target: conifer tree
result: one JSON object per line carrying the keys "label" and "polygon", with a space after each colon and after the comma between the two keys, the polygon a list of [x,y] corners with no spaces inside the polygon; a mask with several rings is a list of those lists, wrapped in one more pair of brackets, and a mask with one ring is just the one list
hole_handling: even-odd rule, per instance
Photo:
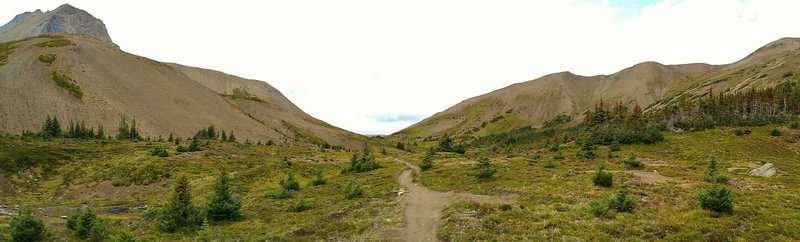
{"label": "conifer tree", "polygon": [[189,188],[188,179],[184,176],[178,177],[174,186],[173,191],[160,216],[159,219],[161,229],[168,232],[172,232],[179,228],[194,225],[199,225],[202,221],[202,217],[196,206],[193,204]]}
{"label": "conifer tree", "polygon": [[229,177],[223,170],[215,186],[215,194],[211,201],[208,204],[208,210],[207,210],[209,219],[216,221],[227,220],[236,220],[241,218],[242,214],[240,210],[241,208],[241,202],[233,199],[230,194]]}
{"label": "conifer tree", "polygon": [[141,138],[140,134],[139,134],[137,126],[136,119],[134,118],[131,125],[129,134],[129,138],[132,140],[140,140]]}
{"label": "conifer tree", "polygon": [[234,135],[232,130],[229,132],[228,141],[232,142],[236,142],[237,141],[235,136]]}
{"label": "conifer tree", "polygon": [[227,136],[225,131],[223,131],[225,130],[221,131],[221,141],[226,142],[228,141],[228,136]]}
{"label": "conifer tree", "polygon": [[60,137],[62,132],[60,124],[58,120],[55,116],[51,118],[50,116],[47,116],[42,132],[45,137]]}
{"label": "conifer tree", "polygon": [[126,117],[122,116],[124,117],[121,117],[118,129],[117,139],[119,140],[128,139],[130,136],[130,126],[128,125]]}
{"label": "conifer tree", "polygon": [[96,136],[97,139],[103,139],[105,138],[104,127],[101,125],[99,125],[98,130]]}

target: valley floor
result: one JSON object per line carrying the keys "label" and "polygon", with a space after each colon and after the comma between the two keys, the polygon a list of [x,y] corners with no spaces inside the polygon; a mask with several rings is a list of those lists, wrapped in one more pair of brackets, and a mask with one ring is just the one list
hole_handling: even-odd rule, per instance
{"label": "valley floor", "polygon": [[[351,241],[424,241],[437,239],[446,241],[619,240],[721,241],[730,240],[800,240],[800,135],[799,131],[781,127],[782,136],[769,136],[775,126],[752,128],[752,135],[738,136],[729,128],[665,135],[665,141],[652,145],[621,145],[622,151],[610,152],[604,145],[595,149],[600,157],[589,161],[575,159],[578,145],[565,143],[558,153],[536,145],[500,152],[489,149],[469,149],[465,155],[439,152],[434,157],[434,168],[421,172],[416,165],[424,154],[388,149],[385,155],[373,150],[382,168],[364,173],[342,173],[354,153],[313,147],[288,147],[239,144],[213,141],[201,151],[175,154],[175,144],[163,142],[94,141],[8,137],[0,137],[0,231],[0,240],[9,240],[9,214],[27,210],[45,221],[52,241],[78,241],[61,216],[72,215],[78,207],[86,205],[96,208],[100,217],[107,220],[110,233],[129,230],[139,241],[254,240],[289,241],[344,240]],[[143,215],[147,209],[163,205],[170,191],[173,178],[179,175],[188,175],[194,203],[204,209],[212,195],[214,182],[221,169],[230,173],[233,196],[242,201],[245,219],[235,222],[211,222],[210,226],[185,228],[173,233],[159,232],[156,221]],[[700,192],[712,186],[725,186],[733,191],[735,207],[732,215],[717,216],[699,207],[697,197]],[[598,218],[592,215],[589,202],[602,202],[624,186],[630,189],[629,196],[639,204],[633,213],[615,213],[612,218]],[[290,172],[300,181],[301,189],[287,199],[274,199],[264,196],[266,192],[276,190]],[[719,161],[720,172],[731,178],[729,184],[713,184],[702,180],[711,157]],[[494,178],[483,180],[475,178],[475,164],[480,156],[488,156],[497,170]],[[593,186],[592,177],[601,162],[615,175],[611,188]],[[768,178],[749,176],[748,171],[768,162],[776,164],[778,175]],[[364,187],[364,197],[347,199],[343,190],[352,183]],[[644,168],[628,168],[622,161],[632,155],[644,163]],[[322,170],[328,182],[318,186],[309,185],[318,170]],[[171,152],[169,157],[150,156],[150,149],[162,146]],[[302,200],[312,207],[308,210],[296,213],[294,208]]]}

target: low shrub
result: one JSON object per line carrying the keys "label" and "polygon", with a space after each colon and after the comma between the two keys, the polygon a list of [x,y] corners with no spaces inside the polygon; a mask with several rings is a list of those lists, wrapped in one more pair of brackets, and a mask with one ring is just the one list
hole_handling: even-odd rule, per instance
{"label": "low shrub", "polygon": [[605,171],[605,165],[600,165],[597,172],[594,175],[592,179],[594,185],[598,186],[607,187],[611,187],[613,184],[613,174],[609,172]]}
{"label": "low shrub", "polygon": [[429,170],[429,169],[433,168],[433,157],[431,153],[429,153],[425,155],[419,165],[419,168],[423,171]]}
{"label": "low shrub", "polygon": [[45,63],[50,64],[54,62],[56,58],[56,55],[54,54],[41,54],[38,58],[39,61]]}
{"label": "low shrub", "polygon": [[168,157],[169,155],[168,151],[165,148],[161,147],[155,147],[157,148],[153,148],[150,153],[151,156]]}
{"label": "low shrub", "polygon": [[115,242],[134,242],[137,240],[136,239],[133,234],[127,231],[123,231],[116,234],[116,235],[112,237],[112,241]]}
{"label": "low shrub", "polygon": [[732,214],[734,205],[733,204],[733,197],[732,193],[729,189],[722,187],[713,187],[701,193],[698,197],[699,202],[701,208],[720,214]]}
{"label": "low shrub", "polygon": [[359,198],[363,197],[364,193],[364,188],[360,185],[355,185],[351,183],[344,188],[345,199],[350,199]]}
{"label": "low shrub", "polygon": [[782,136],[782,132],[777,129],[772,129],[770,133],[771,136],[776,136],[774,137],[781,136]]}
{"label": "low shrub", "polygon": [[629,188],[625,187],[621,189],[617,193],[607,201],[608,208],[614,210],[618,212],[632,213],[637,205],[635,201],[627,196],[628,189]]}
{"label": "low shrub", "polygon": [[68,217],[66,225],[68,229],[75,231],[77,236],[82,239],[87,239],[91,238],[96,241],[101,241],[109,236],[104,221],[97,218],[95,211],[91,208],[81,208],[73,215]]}
{"label": "low shrub", "polygon": [[278,189],[280,190],[267,191],[265,194],[265,196],[269,198],[278,200],[291,198],[293,195],[291,191],[282,189]]}
{"label": "low shrub", "polygon": [[294,179],[293,173],[289,173],[287,178],[285,179],[280,181],[279,183],[282,189],[288,191],[299,191],[300,189],[300,185],[298,181]]}
{"label": "low shrub", "polygon": [[616,152],[621,151],[620,143],[618,141],[614,140],[609,146],[609,150],[612,152]]}
{"label": "low shrub", "polygon": [[492,167],[485,167],[487,168],[483,168],[479,169],[475,175],[479,180],[486,180],[494,177],[496,172],[496,169]]}
{"label": "low shrub", "polygon": [[610,219],[615,217],[615,215],[613,211],[609,209],[609,208],[606,204],[605,206],[597,202],[593,201],[592,200],[589,204],[590,211],[594,217],[600,218],[603,219]]}
{"label": "low shrub", "polygon": [[13,217],[10,222],[11,236],[11,241],[40,241],[45,239],[46,235],[46,229],[44,224],[41,219],[36,218],[29,213],[24,213]]}
{"label": "low shrub", "polygon": [[297,212],[303,212],[308,210],[312,208],[311,204],[310,204],[304,200],[300,200],[293,206],[292,211]]}
{"label": "low shrub", "polygon": [[324,176],[323,169],[322,171],[321,169],[317,171],[316,174],[315,178],[311,181],[311,185],[316,186],[324,185],[327,183],[327,179]]}
{"label": "low shrub", "polygon": [[643,166],[643,165],[640,160],[638,160],[634,155],[630,155],[628,159],[624,160],[623,163],[632,168],[642,168]]}
{"label": "low shrub", "polygon": [[557,167],[557,163],[553,160],[549,160],[551,161],[546,162],[544,166],[544,168],[549,169],[553,169]]}
{"label": "low shrub", "polygon": [[705,181],[715,183],[722,183],[724,184],[729,182],[729,178],[725,175],[721,174],[717,166],[717,160],[712,158],[709,162],[709,165],[705,175],[704,178]]}

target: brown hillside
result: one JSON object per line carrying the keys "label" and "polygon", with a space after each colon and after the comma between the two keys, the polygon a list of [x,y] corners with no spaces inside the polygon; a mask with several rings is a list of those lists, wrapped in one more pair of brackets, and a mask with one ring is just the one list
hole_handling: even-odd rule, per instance
{"label": "brown hillside", "polygon": [[771,43],[761,48],[739,61],[728,65],[716,66],[705,64],[665,65],[654,62],[644,62],[625,69],[611,75],[603,75],[587,77],[565,72],[552,74],[530,81],[519,83],[479,96],[471,98],[432,116],[399,132],[398,135],[406,135],[412,138],[423,138],[441,135],[445,133],[475,135],[480,136],[527,126],[538,126],[555,117],[562,114],[573,117],[573,124],[582,121],[584,112],[601,99],[610,104],[619,101],[629,104],[636,103],[643,107],[658,108],[682,98],[693,98],[704,95],[710,90],[716,92],[737,91],[776,85],[781,81],[800,72],[800,39],[784,38]]}
{"label": "brown hillside", "polygon": [[[135,117],[144,136],[165,136],[171,133],[184,137],[190,137],[201,128],[211,125],[223,130],[232,130],[240,140],[272,140],[279,143],[292,143],[298,141],[322,141],[337,144],[350,144],[349,138],[358,136],[323,123],[315,124],[316,120],[301,111],[275,89],[263,82],[243,79],[217,72],[188,67],[166,64],[123,52],[110,43],[93,38],[81,36],[66,36],[73,44],[61,47],[37,47],[36,44],[50,40],[49,38],[35,38],[18,43],[9,56],[6,64],[0,67],[0,117],[0,130],[17,133],[27,130],[37,131],[47,115],[56,115],[65,125],[69,120],[84,121],[91,126],[103,125],[107,133],[115,134],[121,116]],[[52,71],[58,71],[70,77],[80,88],[83,94],[81,99],[59,86],[52,78]],[[261,101],[229,97],[218,94],[236,88],[250,92]],[[37,59],[43,54],[55,54],[57,59],[51,64],[44,63]]]}

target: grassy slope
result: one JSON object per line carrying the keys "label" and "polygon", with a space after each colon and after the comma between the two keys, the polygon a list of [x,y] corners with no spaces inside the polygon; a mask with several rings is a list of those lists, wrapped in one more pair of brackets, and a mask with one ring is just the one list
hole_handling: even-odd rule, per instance
{"label": "grassy slope", "polygon": [[[779,240],[800,239],[800,187],[796,173],[800,171],[800,145],[794,142],[800,138],[800,132],[780,127],[785,136],[773,137],[767,135],[773,126],[754,128],[751,136],[736,137],[732,129],[724,128],[692,133],[666,134],[666,140],[656,145],[625,145],[615,158],[607,159],[608,147],[600,147],[595,151],[602,157],[592,161],[580,161],[573,158],[578,148],[573,144],[563,145],[562,151],[566,159],[557,161],[558,166],[552,170],[542,167],[555,155],[538,144],[512,150],[507,154],[492,153],[488,150],[470,150],[465,156],[448,153],[437,153],[434,169],[422,173],[423,184],[438,190],[453,190],[484,194],[521,193],[518,202],[510,208],[464,202],[451,205],[444,213],[446,222],[439,232],[441,238],[456,241],[481,240],[537,240],[567,238],[610,240],[732,240],[736,239],[757,240],[767,237]],[[138,238],[149,241],[192,241],[198,230],[186,229],[170,234],[158,232],[155,221],[142,218],[138,212],[114,216],[105,212],[111,206],[133,207],[142,204],[153,206],[163,203],[171,177],[181,173],[189,176],[195,203],[201,206],[211,197],[213,183],[218,170],[224,167],[231,174],[234,196],[243,201],[246,219],[239,222],[212,223],[210,234],[217,239],[240,238],[244,240],[373,240],[396,239],[402,224],[401,207],[393,191],[400,188],[393,179],[401,167],[389,157],[378,158],[385,168],[362,174],[341,175],[339,171],[348,164],[349,152],[320,151],[315,148],[240,145],[214,142],[204,151],[161,158],[148,156],[151,147],[166,146],[173,152],[175,145],[155,142],[151,143],[77,141],[73,140],[27,141],[0,137],[0,157],[5,176],[16,186],[17,195],[0,197],[0,204],[18,204],[44,218],[51,233],[57,237],[68,233],[58,216],[67,215],[82,202],[98,207],[102,217],[108,219],[112,231],[131,230]],[[723,172],[732,178],[728,187],[734,190],[735,210],[734,215],[716,218],[709,212],[698,208],[696,197],[700,191],[713,185],[702,180],[709,156],[717,157]],[[588,208],[589,201],[603,201],[624,185],[630,186],[632,196],[639,204],[634,214],[617,214],[615,219],[604,220],[593,217]],[[136,192],[119,195],[69,198],[72,187],[97,187],[97,181],[142,184],[126,187]],[[277,182],[292,170],[304,188],[290,200],[274,200],[264,197],[264,191],[279,188]],[[489,155],[498,169],[497,177],[481,183],[473,176],[475,159],[481,154]],[[591,185],[591,177],[601,161],[615,174],[614,188],[602,188]],[[770,178],[749,177],[744,173],[764,162],[772,162],[779,168],[778,176]],[[367,197],[361,199],[345,200],[341,188],[351,182],[365,185]],[[306,187],[316,169],[324,169],[329,184],[319,187]],[[632,153],[645,162],[645,169],[629,169],[621,161]],[[301,199],[311,202],[313,209],[300,213],[291,212],[292,205]],[[0,239],[7,238],[9,216],[0,216]],[[421,154],[403,154],[391,149],[389,155],[399,156],[416,163],[421,159]],[[14,167],[11,162],[30,161],[33,167]],[[291,167],[282,161],[284,155],[293,161]],[[537,151],[542,155],[538,160],[529,158]],[[647,175],[643,178],[630,172]]]}
{"label": "grassy slope", "polygon": [[[517,151],[516,155],[494,155],[493,161],[499,170],[495,179],[481,183],[474,176],[475,150],[465,157],[449,154],[437,154],[436,169],[422,173],[422,182],[430,187],[441,190],[455,190],[486,194],[520,192],[521,196],[516,206],[509,210],[502,210],[497,206],[462,203],[453,205],[445,211],[446,223],[440,231],[440,237],[453,241],[486,240],[537,240],[576,237],[585,239],[616,240],[660,239],[686,241],[691,240],[731,240],[739,238],[750,240],[761,240],[767,237],[779,240],[800,239],[800,187],[796,173],[800,172],[800,145],[794,143],[800,136],[798,131],[785,129],[782,137],[768,136],[771,127],[754,128],[752,136],[736,137],[731,129],[718,129],[695,133],[667,134],[664,142],[651,146],[639,145],[623,146],[618,158],[607,159],[608,147],[599,147],[596,152],[602,157],[593,161],[578,161],[573,157],[578,148],[573,144],[565,145],[563,151],[566,158],[554,169],[544,169],[544,162],[553,159],[554,153],[541,149],[542,158],[538,160],[527,159],[536,149]],[[713,185],[702,180],[709,156],[715,156],[720,162],[720,170],[732,178],[731,184],[725,186],[734,190],[735,212],[733,216],[714,218],[709,212],[699,209],[696,197],[700,191]],[[589,201],[602,201],[617,191],[624,183],[631,187],[631,194],[639,204],[634,214],[618,214],[614,220],[602,220],[591,216],[588,206]],[[591,178],[599,162],[606,162],[609,170],[616,171],[613,189],[592,186]],[[745,173],[765,162],[773,162],[779,171],[777,176],[770,178],[749,177]],[[621,161],[631,153],[645,160],[645,168],[641,170],[628,169]],[[663,182],[633,176],[629,170],[655,176],[653,170],[659,173]],[[408,157],[416,161],[421,158]]]}
{"label": "grassy slope", "polygon": [[[350,152],[319,151],[315,148],[288,148],[273,146],[256,146],[214,142],[205,151],[170,156],[166,158],[150,157],[149,150],[153,147],[166,145],[173,154],[175,145],[165,143],[127,142],[102,143],[91,141],[61,140],[48,141],[36,140],[28,142],[6,137],[0,139],[0,158],[6,165],[11,161],[33,161],[34,167],[17,169],[9,165],[4,167],[4,173],[19,192],[13,196],[0,197],[0,204],[18,204],[21,208],[34,210],[36,215],[45,219],[48,229],[57,239],[68,232],[59,216],[68,215],[82,202],[97,208],[102,218],[110,219],[110,231],[130,230],[140,239],[146,241],[192,241],[197,231],[193,229],[185,229],[172,234],[157,232],[157,222],[141,218],[139,213],[112,215],[104,212],[111,206],[131,207],[143,204],[154,206],[161,204],[166,200],[165,191],[171,190],[170,177],[185,173],[189,178],[195,203],[203,208],[213,192],[213,184],[220,168],[224,167],[231,174],[234,196],[242,200],[245,219],[241,222],[212,223],[210,234],[217,239],[239,238],[248,241],[269,239],[274,240],[290,240],[341,239],[370,240],[386,237],[386,233],[395,233],[401,220],[396,195],[392,191],[400,188],[393,180],[400,166],[384,157],[379,159],[384,168],[367,173],[344,175],[340,173],[341,168],[349,164]],[[59,198],[73,187],[99,187],[97,181],[124,183],[131,180],[153,184],[146,186],[132,185],[132,195],[123,194],[101,197]],[[264,191],[279,188],[278,182],[292,170],[303,188],[291,199],[275,200],[264,197]],[[350,182],[364,185],[365,198],[349,200],[344,199],[342,188]],[[329,184],[316,187],[306,186],[317,169],[323,169]],[[292,206],[301,198],[313,205],[311,210],[299,213],[291,212]],[[0,216],[0,240],[7,239],[9,216]],[[291,167],[282,161],[284,155],[292,161]]]}

